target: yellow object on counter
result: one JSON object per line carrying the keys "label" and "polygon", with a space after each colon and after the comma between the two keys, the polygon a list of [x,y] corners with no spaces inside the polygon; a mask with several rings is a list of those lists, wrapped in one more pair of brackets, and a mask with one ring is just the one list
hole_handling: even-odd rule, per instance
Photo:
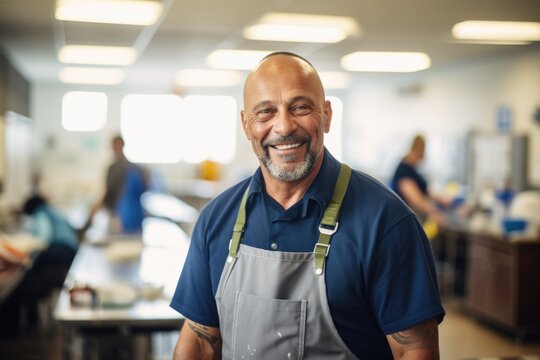
{"label": "yellow object on counter", "polygon": [[437,236],[439,231],[437,223],[434,220],[430,219],[426,219],[422,225],[425,232],[429,240],[433,239]]}

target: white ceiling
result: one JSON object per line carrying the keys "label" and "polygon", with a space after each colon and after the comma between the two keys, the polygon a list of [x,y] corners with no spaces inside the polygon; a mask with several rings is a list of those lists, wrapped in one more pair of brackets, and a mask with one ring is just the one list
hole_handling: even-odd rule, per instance
{"label": "white ceiling", "polygon": [[[430,55],[434,69],[475,58],[481,58],[523,50],[524,46],[460,44],[451,37],[451,28],[455,23],[466,20],[540,21],[540,0],[273,0],[163,0],[166,10],[160,22],[150,27],[64,22],[56,21],[53,16],[54,0],[0,0],[0,43],[24,75],[32,82],[51,83],[58,82],[58,74],[63,65],[56,59],[56,50],[63,44],[82,43],[100,45],[135,45],[140,52],[139,60],[126,68],[127,76],[123,86],[150,87],[172,90],[176,71],[185,68],[206,68],[205,58],[211,51],[222,48],[242,49],[279,50],[296,52],[306,57],[321,71],[341,71],[339,60],[344,55],[357,50],[402,51],[423,51]],[[242,38],[242,29],[269,11],[350,16],[356,19],[362,30],[360,35],[335,44],[308,44],[252,41]],[[540,47],[539,42],[525,47]]]}

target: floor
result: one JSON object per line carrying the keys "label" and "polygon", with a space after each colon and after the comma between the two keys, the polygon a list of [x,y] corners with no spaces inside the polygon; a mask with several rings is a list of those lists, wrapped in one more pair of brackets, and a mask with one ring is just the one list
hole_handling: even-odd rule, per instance
{"label": "floor", "polygon": [[[540,338],[528,338],[522,343],[515,342],[514,339],[471,318],[461,311],[459,304],[445,303],[447,314],[439,329],[441,360],[494,360],[498,359],[511,360],[540,360]],[[52,329],[47,332],[39,331],[27,331],[17,335],[0,335],[0,360],[62,360],[62,337],[59,331]],[[154,346],[158,344],[159,350],[154,352],[154,360],[169,359],[176,334],[165,334],[153,339]]]}

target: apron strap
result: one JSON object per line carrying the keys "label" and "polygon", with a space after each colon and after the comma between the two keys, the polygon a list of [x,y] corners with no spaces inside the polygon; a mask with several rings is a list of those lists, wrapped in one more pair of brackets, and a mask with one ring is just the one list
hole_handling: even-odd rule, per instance
{"label": "apron strap", "polygon": [[250,187],[248,186],[242,198],[237,217],[235,225],[234,225],[232,237],[229,244],[229,254],[227,260],[230,264],[237,256],[238,251],[240,242],[244,231],[246,219],[246,212],[245,207],[247,200]]}
{"label": "apron strap", "polygon": [[324,212],[322,219],[319,226],[319,238],[314,248],[314,257],[315,275],[322,275],[324,272],[325,259],[328,253],[330,246],[331,237],[337,230],[339,224],[338,221],[340,210],[348,185],[351,173],[351,168],[345,164],[341,164],[341,168],[334,190],[332,197]]}
{"label": "apron strap", "polygon": [[[351,168],[345,164],[341,164],[341,168],[333,193],[332,197],[324,212],[319,228],[320,233],[318,241],[314,248],[314,258],[315,274],[322,275],[324,270],[325,259],[329,251],[331,237],[337,230],[339,223],[337,222],[339,215],[342,202],[347,189],[351,173]],[[249,185],[242,198],[232,236],[229,245],[229,254],[226,261],[230,263],[237,257],[240,242],[245,228],[246,218],[245,206],[247,201],[249,190]]]}

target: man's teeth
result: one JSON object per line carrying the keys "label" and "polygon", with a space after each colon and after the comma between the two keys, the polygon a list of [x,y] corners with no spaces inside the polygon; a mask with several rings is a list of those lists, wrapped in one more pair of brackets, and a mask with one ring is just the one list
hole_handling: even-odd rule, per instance
{"label": "man's teeth", "polygon": [[279,150],[283,150],[296,148],[302,145],[300,143],[296,143],[296,144],[277,145],[275,145],[275,148]]}

